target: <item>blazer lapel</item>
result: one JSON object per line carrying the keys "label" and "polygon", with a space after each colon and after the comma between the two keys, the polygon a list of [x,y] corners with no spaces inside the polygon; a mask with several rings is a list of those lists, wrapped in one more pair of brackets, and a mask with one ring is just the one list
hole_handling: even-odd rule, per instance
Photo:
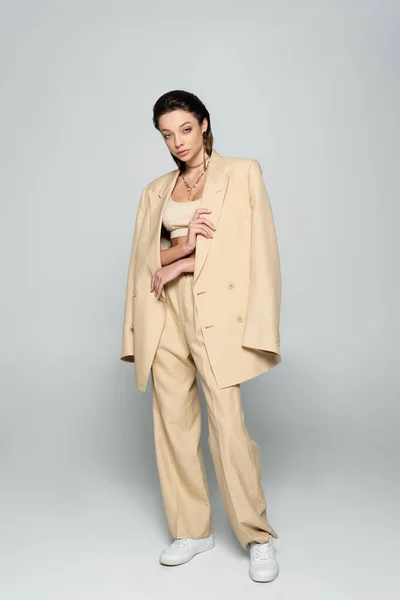
{"label": "blazer lapel", "polygon": [[[224,199],[229,177],[223,157],[213,149],[211,155],[200,204],[200,208],[209,208],[213,212],[204,214],[213,224],[217,225]],[[153,275],[157,269],[161,268],[160,251],[160,243],[163,211],[175,186],[179,173],[179,168],[172,172],[167,181],[159,191],[149,190],[150,210],[150,242],[147,255],[150,268]],[[204,265],[213,239],[199,234],[197,237],[195,254],[194,283],[195,283]],[[161,298],[165,299],[164,290]]]}
{"label": "blazer lapel", "polygon": [[[211,156],[208,172],[203,190],[202,198],[200,202],[200,207],[211,209],[212,213],[205,213],[205,217],[215,225],[217,225],[225,196],[227,186],[229,177],[226,164],[221,156],[213,150]],[[210,248],[214,238],[208,238],[200,234],[196,238],[194,278],[193,284],[195,284],[205,263]],[[213,236],[217,235],[217,232],[213,231]]]}
{"label": "blazer lapel", "polygon": [[[179,174],[179,169],[176,169],[170,176],[159,192],[155,190],[149,190],[150,212],[150,233],[149,244],[147,254],[147,260],[153,276],[157,269],[161,268],[160,251],[161,232],[163,211],[169,199]],[[164,290],[162,290],[162,298],[165,299]]]}

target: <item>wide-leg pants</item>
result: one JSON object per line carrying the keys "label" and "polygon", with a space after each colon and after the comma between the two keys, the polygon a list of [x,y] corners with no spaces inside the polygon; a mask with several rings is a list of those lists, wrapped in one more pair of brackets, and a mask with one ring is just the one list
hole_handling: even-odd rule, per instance
{"label": "wide-leg pants", "polygon": [[166,320],[151,368],[154,434],[156,457],[162,495],[170,534],[175,538],[201,538],[209,536],[213,529],[210,506],[209,491],[200,443],[201,425],[201,404],[196,378],[198,372],[206,400],[209,432],[208,441],[220,492],[233,530],[243,548],[247,549],[251,541],[262,543],[268,540],[269,535],[279,538],[266,519],[266,503],[262,487],[259,448],[256,442],[251,439],[245,424],[241,403],[240,384],[221,389],[217,385],[208,357],[201,328],[198,321],[193,289],[193,273],[184,273],[164,286],[166,313]]}

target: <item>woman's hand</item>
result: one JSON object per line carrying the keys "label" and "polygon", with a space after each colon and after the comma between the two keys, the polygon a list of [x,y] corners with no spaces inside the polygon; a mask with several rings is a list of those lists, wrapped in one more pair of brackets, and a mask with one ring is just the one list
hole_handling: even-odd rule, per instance
{"label": "woman's hand", "polygon": [[188,225],[188,233],[187,240],[185,245],[190,253],[195,249],[196,245],[196,238],[197,234],[201,234],[208,238],[213,238],[212,231],[216,229],[214,225],[205,217],[200,215],[207,212],[212,212],[211,209],[205,208],[198,208],[195,212],[192,219]]}
{"label": "woman's hand", "polygon": [[178,260],[174,262],[158,269],[157,269],[153,276],[152,275],[150,292],[154,292],[158,300],[165,284],[174,279],[180,275],[182,271],[182,267]]}

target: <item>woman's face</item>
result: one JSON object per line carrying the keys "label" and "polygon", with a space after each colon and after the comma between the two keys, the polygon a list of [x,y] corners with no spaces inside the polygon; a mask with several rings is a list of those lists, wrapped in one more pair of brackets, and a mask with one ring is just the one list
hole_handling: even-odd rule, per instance
{"label": "woman's face", "polygon": [[[202,134],[207,128],[207,120],[205,119],[200,127],[196,118],[189,112],[179,109],[162,115],[159,120],[159,125],[160,131],[169,150],[172,154],[181,160],[187,162],[199,154],[203,146],[203,139]],[[185,151],[184,153],[180,154],[181,151]]]}

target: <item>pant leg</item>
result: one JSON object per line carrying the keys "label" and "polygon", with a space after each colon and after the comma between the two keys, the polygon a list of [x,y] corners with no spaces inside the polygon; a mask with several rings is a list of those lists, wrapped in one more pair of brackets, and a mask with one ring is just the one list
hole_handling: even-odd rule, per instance
{"label": "pant leg", "polygon": [[266,503],[262,486],[259,447],[250,437],[244,421],[244,416],[241,403],[240,384],[220,389],[216,381],[207,353],[201,328],[198,323],[196,307],[193,296],[193,277],[189,273],[180,283],[181,316],[187,342],[199,373],[207,404],[209,433],[208,439],[220,491],[233,529],[242,547],[247,550],[250,541],[264,542],[268,540],[270,533],[274,538],[279,537],[266,519]]}
{"label": "pant leg", "polygon": [[151,371],[153,407],[154,438],[157,464],[163,500],[170,534],[175,538],[205,538],[213,531],[208,486],[203,456],[200,446],[201,422],[201,406],[196,377],[197,370],[182,330],[179,311],[178,278],[165,286],[166,322],[156,352]]}

